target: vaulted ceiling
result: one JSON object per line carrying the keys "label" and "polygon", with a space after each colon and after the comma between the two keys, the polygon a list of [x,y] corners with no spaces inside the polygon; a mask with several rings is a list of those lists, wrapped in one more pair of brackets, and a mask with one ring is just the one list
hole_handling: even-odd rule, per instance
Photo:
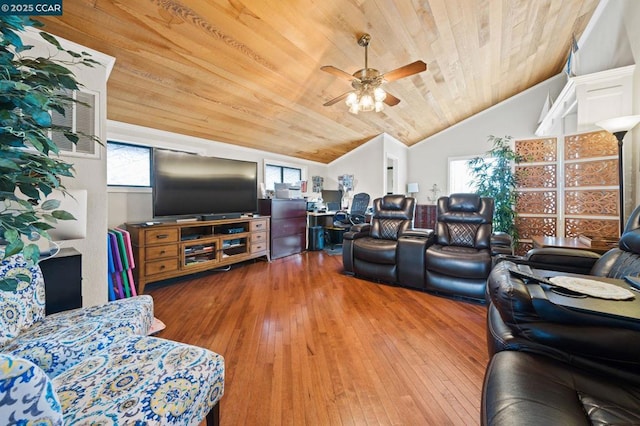
{"label": "vaulted ceiling", "polygon": [[[599,0],[134,0],[75,0],[64,2],[64,14],[59,17],[39,17],[48,32],[115,57],[116,62],[108,84],[108,118],[114,120],[327,163],[384,131],[409,146],[516,94],[560,72],[566,60],[572,35],[579,39]],[[343,101],[326,108],[323,103],[351,89],[348,81],[319,70],[322,65],[332,65],[351,74],[364,67],[364,49],[356,43],[360,34],[370,33],[369,66],[383,73],[419,59],[427,63],[427,71],[385,84],[385,89],[402,101],[377,113],[350,114]]]}

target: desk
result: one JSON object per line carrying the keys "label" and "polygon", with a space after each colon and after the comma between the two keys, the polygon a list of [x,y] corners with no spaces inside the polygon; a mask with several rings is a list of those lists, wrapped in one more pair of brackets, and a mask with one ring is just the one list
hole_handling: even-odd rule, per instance
{"label": "desk", "polygon": [[324,212],[307,212],[307,227],[316,226],[331,226],[333,223],[333,217],[337,211],[328,211]]}
{"label": "desk", "polygon": [[597,247],[593,247],[582,242],[576,237],[532,236],[533,248],[543,248],[547,247],[576,249],[590,251],[597,253],[602,254],[609,250],[609,248]]}

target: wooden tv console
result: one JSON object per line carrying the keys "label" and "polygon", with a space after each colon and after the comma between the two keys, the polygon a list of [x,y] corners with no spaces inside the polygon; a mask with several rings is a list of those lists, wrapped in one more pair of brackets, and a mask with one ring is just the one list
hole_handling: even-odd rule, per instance
{"label": "wooden tv console", "polygon": [[145,223],[127,223],[126,228],[130,233],[136,267],[134,271],[138,294],[143,294],[147,283],[186,275],[220,267],[264,256],[269,260],[269,216],[261,216],[222,220],[160,223],[149,225]]}

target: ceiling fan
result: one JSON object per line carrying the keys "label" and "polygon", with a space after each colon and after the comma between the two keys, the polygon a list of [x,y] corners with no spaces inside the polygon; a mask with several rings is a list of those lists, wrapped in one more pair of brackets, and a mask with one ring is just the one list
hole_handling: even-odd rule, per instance
{"label": "ceiling fan", "polygon": [[360,111],[370,111],[374,110],[379,113],[383,108],[383,103],[389,106],[396,106],[401,100],[381,88],[383,83],[393,81],[425,71],[427,67],[426,63],[420,60],[414,62],[383,74],[381,74],[378,70],[368,67],[368,46],[372,37],[365,33],[359,37],[357,44],[365,48],[365,64],[364,68],[357,71],[352,75],[331,65],[321,67],[322,70],[343,79],[349,80],[354,90],[345,93],[323,104],[325,106],[330,106],[344,99],[345,99],[350,112],[356,114]]}

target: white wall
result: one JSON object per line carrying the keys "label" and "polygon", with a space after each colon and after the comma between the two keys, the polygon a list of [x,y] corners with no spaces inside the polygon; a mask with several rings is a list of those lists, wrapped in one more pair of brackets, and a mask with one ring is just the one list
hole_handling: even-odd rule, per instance
{"label": "white wall", "polygon": [[[106,240],[107,217],[106,178],[106,166],[104,148],[100,147],[98,158],[75,157],[62,155],[62,159],[74,165],[75,178],[62,180],[67,189],[88,189],[87,234],[86,239],[66,241],[62,243],[62,247],[75,247],[82,255],[82,297],[84,307],[107,301],[107,263]],[[115,59],[58,37],[59,42],[66,48],[77,52],[86,51],[92,54],[92,58],[102,63],[91,68],[79,66],[73,70],[78,81],[86,88],[98,94],[99,117],[97,135],[102,141],[106,141],[106,110],[107,90],[106,83]],[[45,55],[44,48],[61,58],[65,56],[44,42],[36,31],[24,32],[23,40],[37,47],[28,53]]]}
{"label": "white wall", "polygon": [[[308,181],[308,190],[312,189],[311,176],[325,176],[327,168],[325,164],[270,153],[263,151],[235,146],[229,144],[132,125],[114,121],[107,121],[107,140],[118,141],[153,147],[167,148],[197,153],[203,155],[258,162],[258,182],[264,182],[264,163],[287,165],[302,169],[302,179]],[[108,192],[108,227],[115,227],[127,222],[149,221],[152,217],[152,198],[150,190],[110,188]],[[308,192],[306,196],[313,198],[319,195]]]}
{"label": "white wall", "polygon": [[379,135],[339,158],[330,163],[328,166],[324,183],[324,189],[334,190],[338,189],[338,176],[346,174],[354,174],[354,191],[349,195],[352,196],[356,193],[364,192],[370,194],[371,200],[384,194],[384,172],[386,169],[384,154],[384,135]]}
{"label": "white wall", "polygon": [[[330,163],[325,180],[325,189],[338,189],[338,176],[345,174],[353,174],[355,182],[354,191],[350,194],[350,198],[357,193],[364,192],[370,195],[371,201],[386,194],[387,192],[406,193],[407,173],[407,147],[398,140],[387,134],[380,134],[362,145]],[[394,188],[387,188],[387,166],[389,157],[394,159],[397,166],[396,175],[398,180],[394,184]]]}
{"label": "white wall", "polygon": [[388,134],[384,134],[384,141],[383,154],[385,159],[394,158],[397,169],[396,174],[395,172],[396,181],[393,188],[390,188],[388,182],[385,188],[386,193],[393,192],[393,193],[406,194],[407,186],[408,163],[407,159],[408,155],[408,148],[398,140]]}
{"label": "white wall", "polygon": [[418,182],[421,191],[417,195],[418,204],[428,203],[427,197],[433,195],[428,191],[435,183],[442,191],[439,195],[448,195],[448,158],[453,157],[474,156],[483,154],[491,147],[487,140],[488,136],[511,136],[515,139],[534,138],[538,118],[545,98],[549,92],[553,98],[560,92],[566,81],[565,75],[559,75],[461,122],[409,148],[408,163],[408,182]]}

